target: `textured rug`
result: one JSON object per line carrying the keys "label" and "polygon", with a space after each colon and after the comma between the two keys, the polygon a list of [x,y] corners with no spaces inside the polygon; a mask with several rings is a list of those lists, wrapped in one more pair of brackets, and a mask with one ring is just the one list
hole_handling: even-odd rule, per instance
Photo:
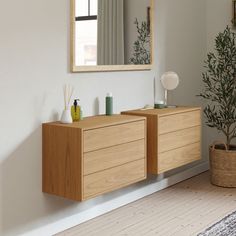
{"label": "textured rug", "polygon": [[227,216],[220,221],[215,224],[207,229],[203,232],[197,235],[200,236],[236,236],[236,212],[233,212],[233,213]]}

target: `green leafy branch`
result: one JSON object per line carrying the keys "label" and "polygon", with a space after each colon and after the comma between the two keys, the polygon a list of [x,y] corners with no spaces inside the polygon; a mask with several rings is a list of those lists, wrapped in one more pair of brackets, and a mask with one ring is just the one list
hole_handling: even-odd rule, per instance
{"label": "green leafy branch", "polygon": [[207,100],[208,103],[204,110],[204,113],[207,119],[207,125],[210,127],[215,128],[226,136],[226,141],[229,148],[232,140],[236,138],[236,41],[235,43],[236,36],[234,32],[227,26],[225,30],[216,37],[215,42],[215,53],[209,52],[206,59],[205,64],[206,71],[203,75],[204,90],[199,96]]}
{"label": "green leafy branch", "polygon": [[150,31],[147,22],[143,21],[140,25],[136,17],[134,24],[136,25],[137,33],[138,34],[137,39],[134,43],[133,48],[134,52],[132,56],[129,61],[130,64],[150,64],[151,60],[150,62]]}

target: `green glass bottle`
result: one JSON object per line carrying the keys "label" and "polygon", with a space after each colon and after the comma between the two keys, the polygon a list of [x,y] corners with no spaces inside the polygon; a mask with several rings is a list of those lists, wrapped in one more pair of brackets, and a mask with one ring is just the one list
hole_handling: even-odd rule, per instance
{"label": "green glass bottle", "polygon": [[106,115],[109,116],[113,115],[113,98],[112,93],[107,93],[106,100]]}

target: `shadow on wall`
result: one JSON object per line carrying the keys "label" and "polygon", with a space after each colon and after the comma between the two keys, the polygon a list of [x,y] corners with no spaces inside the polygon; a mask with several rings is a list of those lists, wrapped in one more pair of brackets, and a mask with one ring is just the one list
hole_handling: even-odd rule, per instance
{"label": "shadow on wall", "polygon": [[37,128],[21,143],[17,149],[2,162],[0,167],[1,180],[0,191],[2,226],[0,223],[0,235],[18,235],[30,231],[57,221],[69,216],[80,213],[91,208],[120,196],[133,190],[150,182],[150,180],[134,185],[128,187],[87,201],[82,203],[75,202],[44,193],[42,191],[42,131],[41,126],[37,125]]}
{"label": "shadow on wall", "polygon": [[[92,199],[82,203],[75,202],[44,193],[42,191],[42,134],[41,121],[37,121],[35,124],[35,129],[13,152],[0,163],[0,212],[0,235],[18,235],[41,227],[86,210],[117,197],[136,189],[136,184],[125,189]],[[99,99],[97,98],[94,102],[94,112],[99,115]],[[59,116],[55,112],[48,120],[58,120]]]}
{"label": "shadow on wall", "polygon": [[[156,182],[168,176],[161,175],[157,177],[154,177],[128,187],[87,201],[82,203],[74,202],[61,198],[42,193],[42,134],[41,126],[38,127],[1,165],[1,177],[2,187],[1,192],[2,208],[1,212],[3,217],[2,228],[2,233],[0,230],[0,235],[17,235],[60,220],[66,216],[70,216],[86,210],[120,196],[135,190],[140,187]],[[174,172],[178,172],[176,169]]]}
{"label": "shadow on wall", "polygon": [[[106,194],[82,203],[75,202],[54,196],[42,193],[42,136],[41,121],[37,121],[35,125],[35,129],[4,161],[0,163],[0,182],[0,198],[1,208],[0,235],[17,235],[46,225],[57,221],[69,216],[80,213],[116,198],[136,190],[139,188],[158,181],[173,174],[177,173],[190,166],[186,166],[170,172],[164,175],[154,176],[146,180],[123,189]],[[94,102],[94,112],[98,115],[100,110],[99,103],[99,99],[97,98]],[[50,117],[51,120],[58,120],[59,116],[55,114]]]}
{"label": "shadow on wall", "polygon": [[18,235],[46,225],[86,210],[135,190],[140,187],[152,182],[156,182],[156,178],[138,183],[128,187],[87,201],[82,203],[75,202],[47,194],[42,192],[42,131],[41,126],[39,126],[21,144],[6,160],[1,163],[1,187],[0,196],[2,206],[1,213],[3,217],[2,226],[2,230],[0,227],[0,235]]}
{"label": "shadow on wall", "polygon": [[[48,219],[40,219],[47,214],[54,213],[61,211],[76,204],[59,198],[52,197],[42,193],[42,149],[41,127],[39,127],[1,164],[2,190],[1,188],[2,211],[2,227],[3,235],[9,235],[14,228],[14,234],[20,233],[21,230],[24,232],[22,226],[27,228],[29,231],[29,225],[32,225],[32,222],[40,220],[40,225],[44,221],[48,221]],[[44,222],[45,225],[50,222]],[[19,227],[22,229],[17,230]]]}

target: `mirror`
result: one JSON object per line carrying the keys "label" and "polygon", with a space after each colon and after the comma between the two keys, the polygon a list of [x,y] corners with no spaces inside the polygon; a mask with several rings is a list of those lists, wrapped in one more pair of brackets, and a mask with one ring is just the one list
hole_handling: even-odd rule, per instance
{"label": "mirror", "polygon": [[106,71],[139,70],[150,70],[152,62],[152,38],[153,4],[153,0],[71,0],[71,72]]}

